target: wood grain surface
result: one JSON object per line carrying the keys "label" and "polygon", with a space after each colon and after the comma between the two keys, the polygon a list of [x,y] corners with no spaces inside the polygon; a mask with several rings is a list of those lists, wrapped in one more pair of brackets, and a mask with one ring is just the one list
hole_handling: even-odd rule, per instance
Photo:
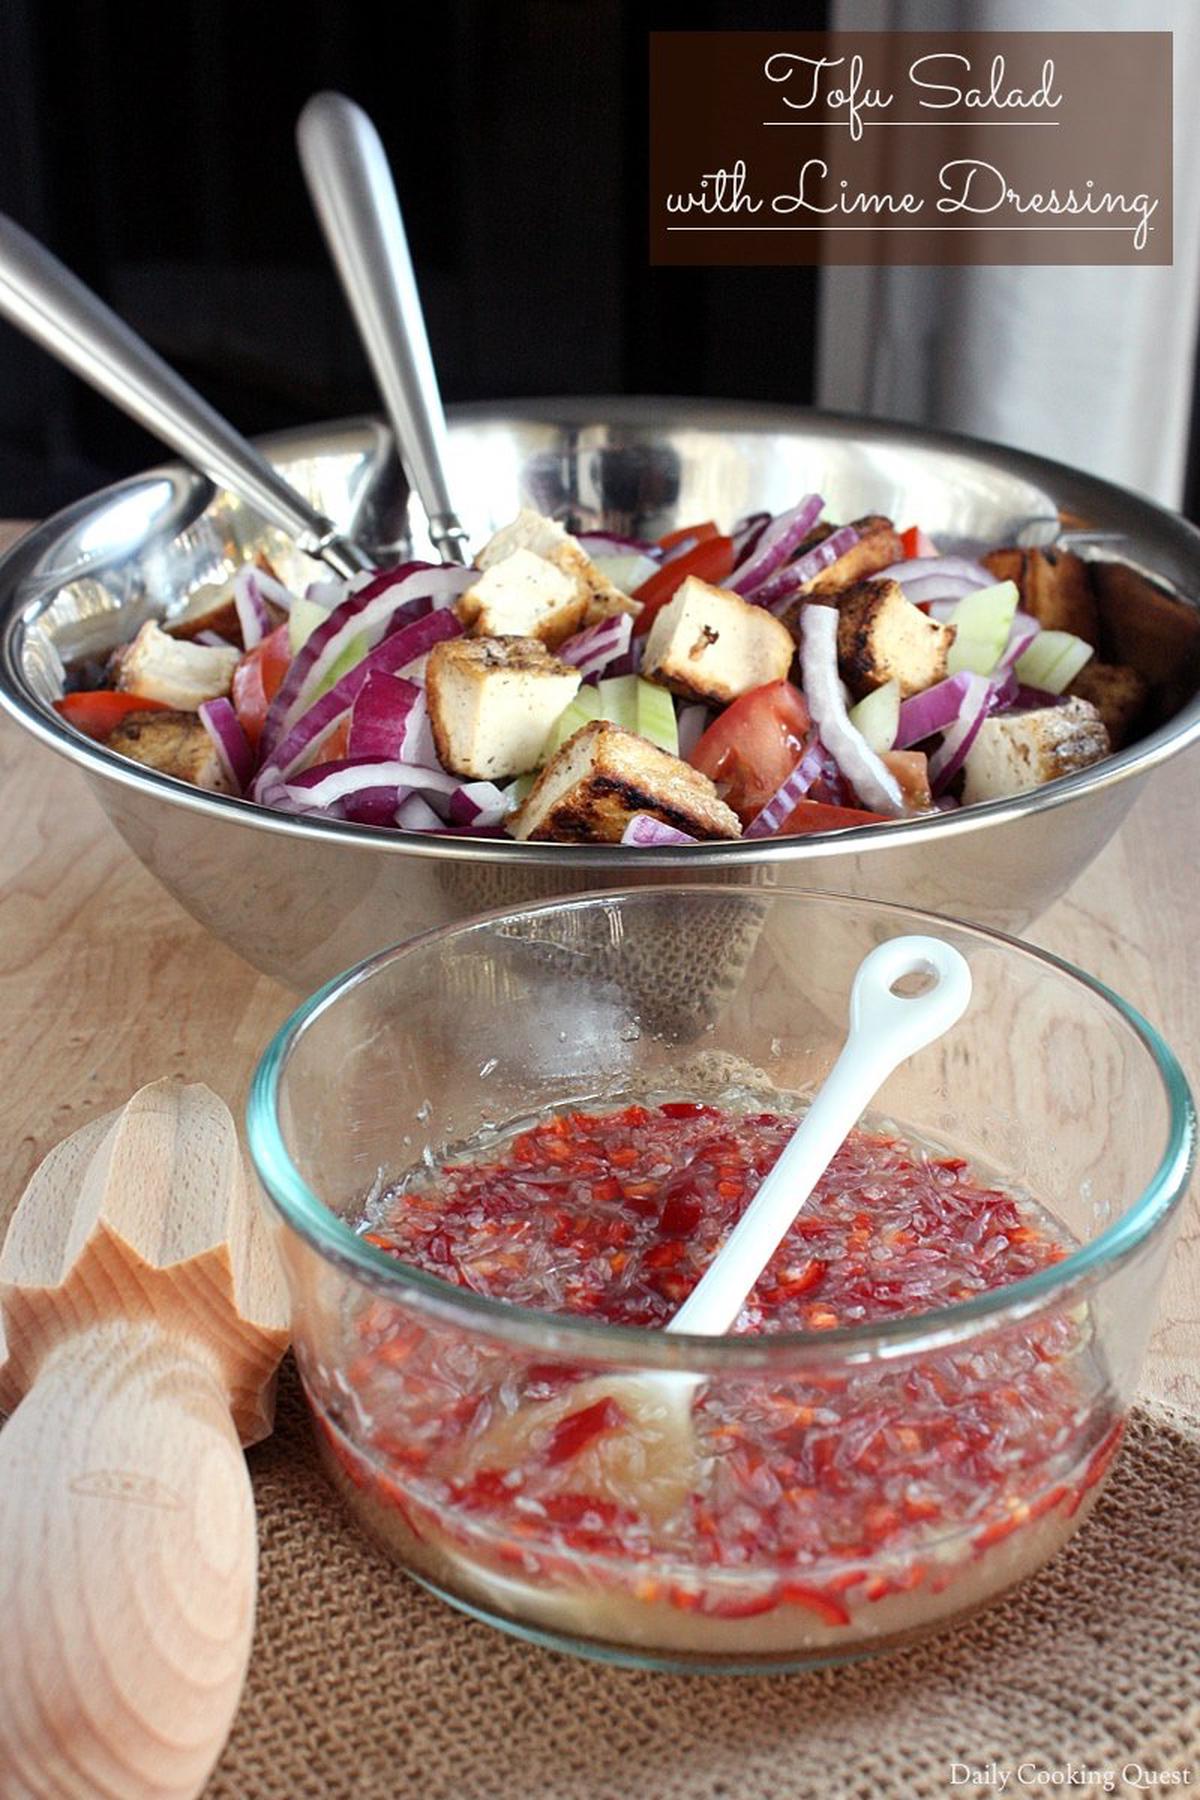
{"label": "wood grain surface", "polygon": [[[256,1054],[293,1004],[293,997],[212,938],[165,893],[120,841],[69,764],[36,746],[5,719],[0,727],[0,1118],[7,1155],[0,1195],[0,1230],[33,1168],[50,1146],[92,1116],[112,1109],[143,1083],[172,1072],[211,1085],[240,1117]],[[1119,834],[1060,902],[1028,934],[1034,941],[1096,973],[1143,1011],[1171,1043],[1195,1085],[1200,1074],[1200,985],[1195,972],[1200,919],[1200,841],[1195,830],[1198,765],[1194,754],[1161,771]],[[1200,1411],[1200,1215],[1192,1189],[1143,1378],[1145,1393]],[[0,548],[15,535],[12,527],[0,527]]]}

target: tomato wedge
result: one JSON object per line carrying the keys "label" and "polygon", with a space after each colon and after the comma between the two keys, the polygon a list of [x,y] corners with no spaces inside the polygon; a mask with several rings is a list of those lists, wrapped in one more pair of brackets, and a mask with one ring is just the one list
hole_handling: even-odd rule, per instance
{"label": "tomato wedge", "polygon": [[678,528],[666,534],[658,540],[658,547],[663,550],[668,550],[688,540],[702,541],[714,538],[719,535],[717,526],[714,521],[709,520],[701,523]]}
{"label": "tomato wedge", "polygon": [[102,689],[70,693],[54,702],[55,710],[79,731],[103,743],[129,713],[137,711],[169,710],[163,702],[125,691]]}
{"label": "tomato wedge", "polygon": [[252,749],[257,748],[268,709],[283,680],[292,659],[288,626],[285,622],[242,657],[234,673],[232,685],[232,701],[243,730]]}
{"label": "tomato wedge", "polygon": [[938,553],[937,548],[921,527],[913,525],[901,533],[904,560],[935,557]]}
{"label": "tomato wedge", "polygon": [[930,811],[933,805],[928,772],[928,757],[921,751],[908,750],[881,753],[881,760],[897,780],[906,805],[917,811]]}
{"label": "tomato wedge", "polygon": [[718,534],[706,539],[660,568],[637,589],[633,597],[641,602],[643,610],[633,623],[633,635],[640,636],[647,632],[660,608],[670,600],[684,580],[693,575],[717,586],[730,575],[733,567],[733,543],[732,538]]}
{"label": "tomato wedge", "polygon": [[350,719],[348,714],[338,724],[322,744],[312,766],[343,760],[348,754]]}
{"label": "tomato wedge", "polygon": [[888,821],[887,816],[869,811],[805,799],[801,801],[781,826],[778,835],[808,834]]}
{"label": "tomato wedge", "polygon": [[790,681],[782,680],[751,690],[727,707],[700,737],[688,761],[713,781],[723,799],[738,815],[744,825],[751,821],[792,771],[801,756],[812,721],[804,696]]}

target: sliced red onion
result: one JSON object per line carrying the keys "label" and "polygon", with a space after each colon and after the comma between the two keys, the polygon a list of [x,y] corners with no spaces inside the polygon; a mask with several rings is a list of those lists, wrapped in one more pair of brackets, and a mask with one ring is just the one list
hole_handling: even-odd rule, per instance
{"label": "sliced red onion", "polygon": [[367,680],[376,672],[393,675],[436,643],[461,633],[461,625],[453,613],[444,609],[426,614],[386,638],[297,719],[282,740],[267,754],[257,779],[257,786],[276,776],[286,781],[308,759],[353,704]]}
{"label": "sliced red onion", "polygon": [[393,791],[393,812],[407,794],[414,791],[454,794],[461,786],[460,778],[448,774],[443,770],[422,768],[400,761],[382,761],[369,758],[346,758],[309,768],[283,784],[288,797],[324,809],[376,789],[386,788]]}
{"label": "sliced red onion", "polygon": [[768,512],[762,511],[745,516],[734,525],[731,533],[734,559],[735,565],[748,557],[769,523],[771,516]]}
{"label": "sliced red onion", "polygon": [[408,723],[402,747],[402,760],[429,768],[440,765],[428,712],[427,696],[422,686],[408,718]]}
{"label": "sliced red onion", "polygon": [[837,662],[838,613],[833,607],[811,602],[801,613],[801,657],[802,685],[813,718],[826,749],[865,808],[898,818],[905,810],[902,792],[894,776],[848,719]]}
{"label": "sliced red onion", "polygon": [[961,576],[935,574],[911,579],[900,584],[907,599],[915,605],[930,607],[935,616],[942,617],[940,609],[947,608],[952,611],[959,601],[969,593],[977,590],[979,584],[972,582]]}
{"label": "sliced red onion", "polygon": [[557,654],[561,660],[579,669],[584,679],[600,675],[616,657],[626,654],[630,647],[633,621],[629,614],[617,613],[607,617],[569,639],[559,647]]}
{"label": "sliced red onion", "polygon": [[[644,633],[642,636],[632,638],[626,650],[614,658],[605,671],[606,678],[640,673],[647,637]],[[592,678],[585,678],[585,683]]]}
{"label": "sliced red onion", "polygon": [[1020,683],[1013,698],[1013,707],[1018,710],[1031,710],[1066,704],[1069,698],[1067,694],[1056,694]]}
{"label": "sliced red onion", "polygon": [[901,704],[895,749],[904,750],[951,726],[958,720],[963,703],[969,692],[970,675],[960,672],[939,682]]}
{"label": "sliced red onion", "polygon": [[704,540],[696,533],[689,532],[685,537],[679,539],[665,550],[660,550],[660,564],[664,567],[688,554],[698,546]]}
{"label": "sliced red onion", "polygon": [[678,754],[681,759],[688,760],[710,722],[710,713],[708,707],[702,704],[690,704],[679,709],[677,717]]}
{"label": "sliced red onion", "polygon": [[943,577],[964,581],[971,587],[993,586],[996,578],[981,564],[971,559],[953,556],[909,558],[879,571],[879,579],[888,578],[898,581],[907,590],[908,582],[931,577]]}
{"label": "sliced red onion", "polygon": [[448,807],[449,820],[457,825],[492,828],[500,824],[509,810],[508,801],[500,788],[490,781],[476,781],[457,786],[450,795]]}
{"label": "sliced red onion", "polygon": [[264,600],[289,614],[296,598],[286,586],[257,565],[252,567],[259,593]]}
{"label": "sliced red onion", "polygon": [[395,813],[395,824],[403,829],[417,831],[442,831],[445,827],[445,822],[420,794],[410,793],[398,806]]}
{"label": "sliced red onion", "polygon": [[233,584],[233,596],[244,649],[250,651],[273,629],[273,622],[259,582],[259,571],[252,566],[244,566],[235,576]]}
{"label": "sliced red onion", "polygon": [[345,582],[335,578],[311,582],[306,588],[304,598],[330,612],[346,598],[349,590]]}
{"label": "sliced red onion", "polygon": [[353,590],[308,637],[291,663],[264,721],[261,743],[267,755],[311,705],[323,680],[350,644],[362,634],[371,648],[385,636],[428,611],[445,607],[469,586],[475,575],[471,570],[410,562],[393,570],[369,577],[363,586]]}
{"label": "sliced red onion", "polygon": [[297,811],[313,816],[338,819],[375,827],[387,827],[394,823],[397,807],[408,791],[392,781],[377,781],[373,777],[390,766],[376,758],[344,758],[318,765],[299,774],[290,782],[271,790],[273,806],[281,810]]}
{"label": "sliced red onion", "polygon": [[402,760],[422,760],[409,756],[407,742],[412,712],[423,699],[422,688],[403,676],[375,671],[368,676],[353,703],[347,748],[349,756]]}
{"label": "sliced red onion", "polygon": [[820,494],[809,494],[793,507],[775,517],[763,531],[752,550],[735,569],[725,585],[732,591],[748,597],[790,557],[815,524],[825,504]]}
{"label": "sliced red onion", "polygon": [[209,735],[224,773],[238,795],[243,793],[253,777],[255,757],[229,698],[221,697],[201,703],[197,713]]}
{"label": "sliced red onion", "polygon": [[606,531],[589,531],[576,533],[576,540],[591,557],[615,556],[636,553],[652,557],[656,560],[661,556],[661,551],[654,542]]}
{"label": "sliced red onion", "polygon": [[195,634],[194,641],[208,647],[221,648],[238,648],[230,640],[214,630],[202,629]]}
{"label": "sliced red onion", "polygon": [[928,760],[931,791],[935,799],[941,795],[959,772],[990,709],[993,685],[989,677],[969,672],[964,678],[968,685],[961,702],[958,718],[946,731],[941,744]]}
{"label": "sliced red onion", "polygon": [[839,528],[799,557],[783,566],[747,596],[753,603],[767,606],[779,613],[805,586],[858,542],[861,535],[852,525]]}
{"label": "sliced red onion", "polygon": [[775,834],[824,773],[827,759],[823,746],[816,738],[812,745],[806,750],[790,773],[745,830],[743,835],[747,838],[758,838]]}
{"label": "sliced red onion", "polygon": [[1007,710],[1016,699],[1020,686],[1013,668],[998,674],[994,670],[989,678],[991,682],[992,690],[989,702],[989,713]]}
{"label": "sliced red onion", "polygon": [[693,844],[700,841],[693,836],[675,828],[648,814],[640,813],[633,816],[626,827],[621,840],[622,844],[633,845],[642,847]]}
{"label": "sliced red onion", "polygon": [[1012,670],[1041,631],[1040,622],[1018,609],[1014,616],[1007,643],[993,671],[993,676],[1000,675]]}

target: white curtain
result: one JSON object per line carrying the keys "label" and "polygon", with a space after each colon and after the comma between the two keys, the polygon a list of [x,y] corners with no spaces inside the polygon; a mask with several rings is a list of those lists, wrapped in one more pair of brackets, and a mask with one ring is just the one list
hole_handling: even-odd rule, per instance
{"label": "white curtain", "polygon": [[1200,0],[872,0],[835,0],[832,23],[841,30],[1168,30],[1174,33],[1174,267],[831,268],[822,270],[817,403],[827,408],[937,425],[1052,456],[1179,506],[1184,482],[1200,304]]}

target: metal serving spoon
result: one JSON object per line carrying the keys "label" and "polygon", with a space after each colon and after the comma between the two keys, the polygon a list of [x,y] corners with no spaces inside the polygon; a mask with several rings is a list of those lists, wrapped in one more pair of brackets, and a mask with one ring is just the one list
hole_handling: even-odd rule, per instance
{"label": "metal serving spoon", "polygon": [[[684,1304],[664,1327],[665,1332],[709,1336],[727,1334],[784,1236],[871,1099],[894,1069],[947,1032],[965,1013],[973,989],[969,967],[961,953],[942,939],[910,934],[878,945],[861,962],[851,992],[849,1033],[835,1065],[755,1197]],[[523,1406],[485,1431],[470,1451],[471,1468],[517,1468],[538,1442],[560,1422],[608,1399],[626,1414],[623,1427],[600,1435],[579,1457],[589,1459],[587,1477],[619,1502],[635,1496],[642,1511],[662,1521],[676,1514],[700,1477],[700,1455],[691,1418],[695,1394],[708,1377],[685,1370],[657,1370],[590,1378],[546,1402]],[[897,993],[898,984],[916,976],[927,984],[917,993]]]}
{"label": "metal serving spoon", "polygon": [[234,493],[295,541],[298,547],[345,578],[376,566],[375,560],[304,499],[253,446],[101,300],[41,244],[9,218],[0,213],[0,313],[205,475]]}
{"label": "metal serving spoon", "polygon": [[298,149],[309,191],[382,396],[402,462],[427,514],[431,538],[446,562],[467,563],[466,534],[455,512],[445,471],[446,429],[443,409],[403,221],[384,148],[372,121],[362,109],[339,93],[321,92],[307,102],[297,124]]}

